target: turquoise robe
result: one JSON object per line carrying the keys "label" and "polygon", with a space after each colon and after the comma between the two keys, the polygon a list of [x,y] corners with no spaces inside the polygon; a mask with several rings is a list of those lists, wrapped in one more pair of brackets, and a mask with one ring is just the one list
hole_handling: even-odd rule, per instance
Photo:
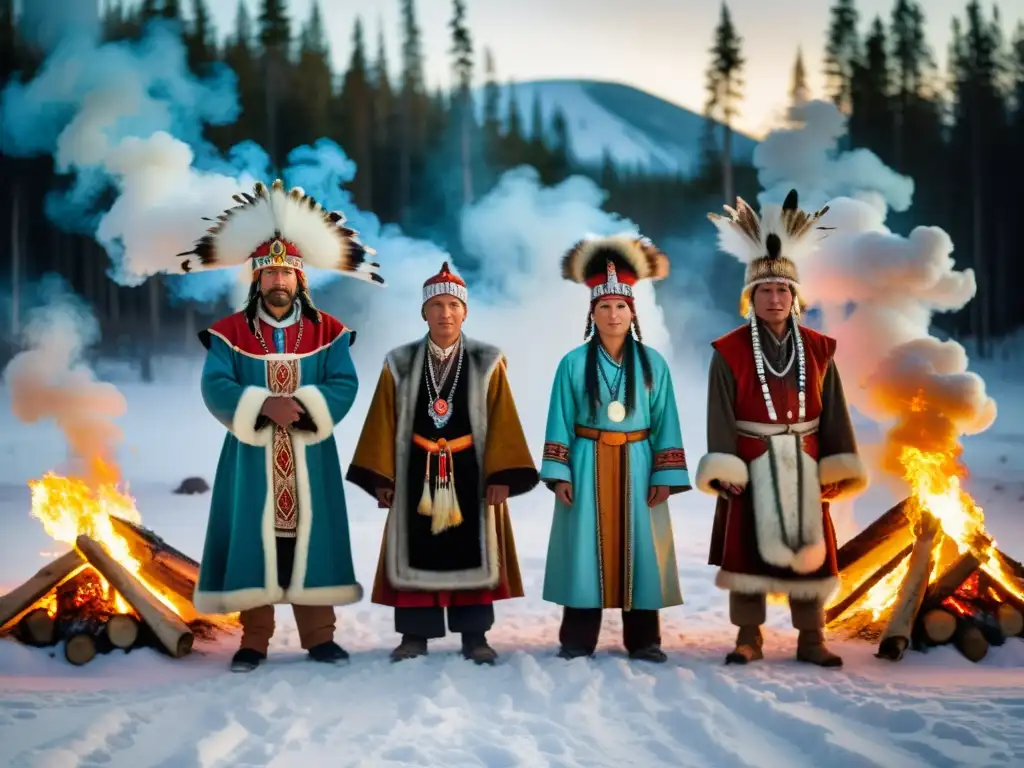
{"label": "turquoise robe", "polygon": [[[607,431],[628,432],[650,429],[649,439],[628,443],[629,503],[625,526],[629,550],[624,567],[631,570],[632,594],[626,609],[657,609],[682,604],[671,522],[667,502],[650,509],[646,502],[651,485],[669,486],[673,494],[691,489],[670,370],[663,357],[651,347],[645,347],[653,373],[653,390],[645,389],[639,354],[635,349],[635,409],[619,424],[608,419],[606,408],[611,399],[600,377],[601,404],[591,422],[584,375],[588,343],[565,354],[557,369],[550,399],[541,478],[551,489],[558,480],[573,483],[573,504],[571,508],[556,499],[546,564],[543,598],[550,602],[576,608],[603,608],[596,482],[596,442],[575,436],[576,425]],[[609,382],[615,382],[619,367],[601,348],[597,359]],[[624,380],[619,393],[624,398]]]}
{"label": "turquoise robe", "polygon": [[[361,601],[364,590],[355,577],[342,475],[333,429],[347,414],[356,397],[358,382],[349,347],[354,334],[327,314],[320,325],[308,324],[298,354],[266,354],[237,314],[204,331],[208,350],[201,381],[202,396],[208,409],[227,429],[214,481],[204,550],[193,604],[202,613],[231,613],[269,604],[342,605]],[[259,413],[270,392],[269,377],[280,373],[280,363],[297,376],[293,396],[306,408],[315,430],[290,429],[298,503],[294,562],[289,589],[279,586],[273,486],[272,426]]]}

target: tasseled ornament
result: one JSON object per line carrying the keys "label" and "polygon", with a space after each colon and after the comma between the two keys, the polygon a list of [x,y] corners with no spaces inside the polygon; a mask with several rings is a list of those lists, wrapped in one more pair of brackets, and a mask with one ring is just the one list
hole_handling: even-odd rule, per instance
{"label": "tasseled ornament", "polygon": [[427,455],[426,470],[422,495],[417,509],[418,513],[432,518],[431,532],[436,535],[463,522],[463,518],[455,489],[453,456],[449,450],[442,450],[438,455],[438,473],[435,481],[432,501],[429,482],[431,453]]}
{"label": "tasseled ornament", "polygon": [[420,515],[427,516],[432,516],[432,503],[430,489],[430,470],[431,454],[427,453],[426,457],[424,481],[420,500],[416,510]]}

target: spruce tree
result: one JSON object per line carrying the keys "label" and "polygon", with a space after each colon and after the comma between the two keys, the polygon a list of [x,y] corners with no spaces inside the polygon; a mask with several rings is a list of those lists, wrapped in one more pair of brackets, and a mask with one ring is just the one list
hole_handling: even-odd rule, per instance
{"label": "spruce tree", "polygon": [[831,18],[827,36],[825,63],[826,87],[829,95],[837,106],[845,113],[850,113],[853,69],[859,57],[858,32],[858,14],[853,0],[837,0],[831,11]]}
{"label": "spruce tree", "polygon": [[425,90],[421,33],[417,20],[414,0],[401,0],[402,40],[402,66],[399,110],[400,114],[399,167],[399,195],[398,204],[400,221],[404,221],[408,214],[412,202],[414,161],[419,161],[423,154],[428,118],[427,107],[428,99]]}
{"label": "spruce tree", "polygon": [[791,105],[799,105],[808,102],[811,97],[810,90],[807,83],[806,74],[802,53],[802,50],[798,47],[796,57],[791,75],[791,80],[789,94]]}
{"label": "spruce tree", "polygon": [[370,209],[373,202],[373,124],[374,97],[370,82],[370,74],[366,55],[362,21],[358,17],[354,24],[352,35],[352,53],[344,77],[340,95],[343,144],[346,151],[356,164],[357,172],[352,184],[353,200],[361,209]]}
{"label": "spruce tree", "polygon": [[732,125],[739,112],[738,106],[742,96],[744,58],[741,52],[742,39],[733,24],[727,4],[723,2],[719,21],[714,34],[714,43],[710,51],[712,60],[707,70],[707,81],[706,88],[708,96],[705,108],[705,119],[721,123],[723,134],[721,159],[722,163],[723,195],[726,202],[732,204],[735,197],[732,155]]}
{"label": "spruce tree", "polygon": [[473,80],[473,49],[471,37],[466,24],[466,10],[464,0],[453,0],[453,15],[450,22],[453,87],[452,101],[454,122],[458,135],[462,197],[463,206],[471,204],[474,196],[472,165],[472,148],[473,130],[475,126],[471,92]]}
{"label": "spruce tree", "polygon": [[891,77],[888,54],[888,43],[886,29],[882,19],[876,16],[871,25],[865,44],[862,58],[855,63],[851,83],[851,100],[852,112],[849,122],[850,145],[872,149],[885,162],[891,161],[893,125],[891,102]]}

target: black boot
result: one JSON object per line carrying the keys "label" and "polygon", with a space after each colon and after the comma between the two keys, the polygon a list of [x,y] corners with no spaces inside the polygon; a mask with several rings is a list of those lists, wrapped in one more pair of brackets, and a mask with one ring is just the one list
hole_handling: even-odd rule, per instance
{"label": "black boot", "polygon": [[654,644],[629,652],[629,658],[635,660],[646,661],[656,663],[663,663],[667,661],[667,656],[660,646]]}
{"label": "black boot", "polygon": [[250,672],[256,669],[266,658],[266,654],[264,654],[249,648],[241,648],[233,656],[230,667],[231,672]]}
{"label": "black boot", "polygon": [[487,642],[485,633],[463,633],[462,638],[462,654],[465,659],[470,660],[477,664],[495,665],[497,657],[497,653]]}
{"label": "black boot", "polygon": [[317,662],[335,664],[343,663],[349,661],[349,653],[334,641],[327,641],[327,642],[314,646],[307,651],[310,659]]}
{"label": "black boot", "polygon": [[428,652],[427,639],[420,636],[409,634],[403,634],[401,643],[391,652],[390,657],[393,663],[426,655]]}
{"label": "black boot", "polygon": [[587,649],[571,645],[562,645],[557,655],[562,659],[569,660],[586,657],[593,657],[593,652]]}

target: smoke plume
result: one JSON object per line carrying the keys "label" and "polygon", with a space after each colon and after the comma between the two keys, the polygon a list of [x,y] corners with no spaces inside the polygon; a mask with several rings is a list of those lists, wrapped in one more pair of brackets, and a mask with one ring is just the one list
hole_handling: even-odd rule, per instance
{"label": "smoke plume", "polygon": [[820,224],[834,228],[822,242],[819,252],[799,268],[809,299],[820,307],[825,332],[838,339],[837,360],[849,399],[859,412],[889,427],[881,461],[884,472],[902,478],[906,471],[903,455],[906,448],[945,455],[948,475],[965,473],[958,463],[961,436],[985,431],[996,418],[996,405],[980,376],[968,370],[966,350],[955,340],[941,340],[931,334],[931,321],[936,312],[961,310],[976,294],[973,270],[956,271],[951,238],[935,226],[917,226],[905,237],[884,226],[888,206],[901,211],[909,207],[912,181],[893,172],[868,150],[835,153],[835,142],[845,119],[832,104],[814,102],[795,110],[792,116],[801,126],[771,135],[755,154],[765,191],[760,202],[779,202],[791,186],[799,190],[803,207],[831,206]]}
{"label": "smoke plume", "polygon": [[117,482],[116,450],[123,436],[115,420],[126,412],[126,401],[114,385],[97,380],[83,355],[86,349],[99,338],[99,326],[92,312],[70,292],[59,278],[52,278],[44,286],[47,303],[27,313],[23,336],[25,349],[14,357],[4,369],[3,378],[10,394],[12,412],[23,423],[32,424],[49,419],[53,420],[65,436],[69,450],[69,458],[74,474],[92,483]]}

